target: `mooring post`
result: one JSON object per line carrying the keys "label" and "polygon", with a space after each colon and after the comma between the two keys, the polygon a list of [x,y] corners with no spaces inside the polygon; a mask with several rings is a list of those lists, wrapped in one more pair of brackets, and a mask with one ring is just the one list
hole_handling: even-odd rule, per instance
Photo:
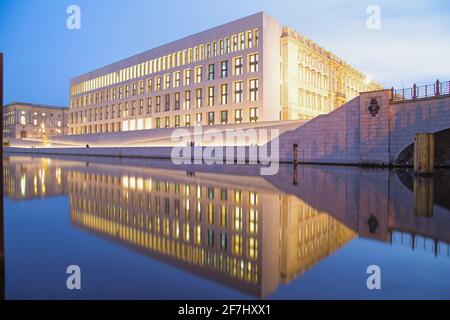
{"label": "mooring post", "polygon": [[440,83],[439,79],[437,79],[436,84],[436,96],[439,96],[440,94]]}
{"label": "mooring post", "polygon": [[415,135],[414,146],[414,173],[417,175],[431,175],[434,170],[434,160],[435,152],[434,133],[419,133]]}
{"label": "mooring post", "polygon": [[298,144],[294,144],[293,147],[293,163],[296,168],[298,165]]}
{"label": "mooring post", "polygon": [[413,88],[413,99],[416,99],[417,97],[417,87],[416,83],[414,83]]}

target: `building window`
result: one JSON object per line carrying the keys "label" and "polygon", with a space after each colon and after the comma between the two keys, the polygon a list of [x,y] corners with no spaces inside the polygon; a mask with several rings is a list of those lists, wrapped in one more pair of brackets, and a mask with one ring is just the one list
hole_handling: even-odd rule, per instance
{"label": "building window", "polygon": [[228,84],[222,84],[221,87],[221,104],[224,105],[228,104]]}
{"label": "building window", "polygon": [[242,123],[243,119],[242,118],[242,109],[239,109],[235,110],[235,123],[238,124]]}
{"label": "building window", "polygon": [[214,112],[208,112],[208,125],[214,125]]}
{"label": "building window", "polygon": [[202,107],[202,89],[200,88],[196,90],[196,107],[198,108]]}
{"label": "building window", "polygon": [[161,91],[161,77],[157,77],[156,80],[156,91]]}
{"label": "building window", "polygon": [[164,122],[165,128],[169,128],[170,126],[170,118],[171,117],[167,116],[164,118]]}
{"label": "building window", "polygon": [[228,54],[230,53],[231,49],[231,40],[230,38],[226,38],[226,44],[225,53]]}
{"label": "building window", "polygon": [[118,89],[118,93],[119,99],[122,99],[122,87],[119,87]]}
{"label": "building window", "polygon": [[132,85],[132,96],[135,96],[137,92],[137,85],[138,84],[134,83]]}
{"label": "building window", "polygon": [[136,101],[133,100],[132,102],[131,115],[132,116],[136,115],[135,114],[136,105]]}
{"label": "building window", "polygon": [[128,117],[129,116],[128,103],[129,102],[125,102],[124,107],[124,111],[123,115],[124,117]]}
{"label": "building window", "polygon": [[129,96],[129,85],[126,85],[125,88],[125,98],[128,98]]}
{"label": "building window", "polygon": [[253,47],[253,33],[254,32],[250,31],[247,34],[247,48],[249,48],[249,49]]}
{"label": "building window", "polygon": [[191,107],[191,92],[192,91],[188,90],[186,91],[185,92],[185,109],[190,109]]}
{"label": "building window", "polygon": [[234,52],[238,51],[238,39],[237,35],[235,35],[232,37],[233,41],[233,50]]}
{"label": "building window", "polygon": [[234,83],[234,88],[235,102],[237,103],[241,103],[243,100],[243,96],[242,81],[239,81]]}
{"label": "building window", "polygon": [[180,72],[175,72],[174,77],[174,87],[176,87],[176,88],[180,86]]}
{"label": "building window", "polygon": [[253,54],[249,56],[249,72],[251,73],[258,72],[258,54]]}
{"label": "building window", "polygon": [[215,64],[212,64],[208,65],[208,80],[211,81],[215,79]]}
{"label": "building window", "polygon": [[165,76],[164,74],[164,89],[169,89],[170,87],[170,74],[166,74]]}
{"label": "building window", "polygon": [[259,30],[257,29],[255,29],[255,47],[259,46]]}
{"label": "building window", "polygon": [[248,241],[248,254],[249,258],[253,259],[257,259],[258,255],[258,244],[257,239],[253,238],[249,238]]}
{"label": "building window", "polygon": [[152,111],[152,97],[149,97],[147,100],[147,114],[150,114]]}
{"label": "building window", "polygon": [[250,101],[257,101],[258,99],[258,79],[252,79],[250,80],[249,81],[249,91]]}
{"label": "building window", "polygon": [[[140,94],[144,94],[144,81],[140,81],[139,86],[139,92]],[[109,96],[109,93],[108,94]]]}
{"label": "building window", "polygon": [[221,77],[224,78],[228,77],[228,60],[226,60],[221,62]]}
{"label": "building window", "polygon": [[250,122],[253,123],[258,122],[258,108],[250,108]]}
{"label": "building window", "polygon": [[[114,119],[115,115],[115,105],[113,105],[115,104],[111,105],[111,118]],[[90,113],[90,117],[91,119],[91,115]]]}
{"label": "building window", "polygon": [[214,86],[210,86],[212,87],[208,87],[208,106],[214,106],[215,94]]}
{"label": "building window", "polygon": [[191,84],[191,71],[190,69],[186,69],[184,72],[184,85],[188,86],[189,85]]}
{"label": "building window", "polygon": [[220,237],[220,250],[225,251],[227,251],[227,245],[228,241],[227,238],[227,234],[225,232],[221,232]]}
{"label": "building window", "polygon": [[200,124],[202,123],[202,113],[196,113],[196,122]]}
{"label": "building window", "polygon": [[153,83],[152,79],[148,79],[147,82],[147,93],[149,93],[153,92]]}
{"label": "building window", "polygon": [[196,83],[198,83],[202,82],[202,67],[200,66],[201,67],[196,67]]}
{"label": "building window", "polygon": [[225,111],[221,111],[221,124],[227,124],[228,122],[228,111],[224,110]]}
{"label": "building window", "polygon": [[180,94],[181,93],[177,92],[175,94],[175,102],[174,109],[176,110],[180,110]]}
{"label": "building window", "polygon": [[170,111],[170,94],[165,94],[165,106],[164,111]]}
{"label": "building window", "polygon": [[160,118],[156,118],[155,122],[155,126],[156,128],[160,128],[161,127]]}
{"label": "building window", "polygon": [[156,107],[155,112],[160,112],[161,110],[161,98],[160,96],[156,96]]}
{"label": "building window", "polygon": [[245,50],[245,35],[246,34],[242,33],[239,35],[240,41],[240,50]]}
{"label": "building window", "polygon": [[144,100],[142,99],[140,99],[139,104],[139,115],[142,115],[143,114],[144,104]]}
{"label": "building window", "polygon": [[177,115],[175,117],[175,127],[178,127],[176,128],[180,127],[180,117],[181,116]]}
{"label": "building window", "polygon": [[238,76],[242,74],[243,72],[243,70],[242,57],[238,57],[234,59],[234,75]]}
{"label": "building window", "polygon": [[191,123],[190,118],[190,114],[186,114],[185,117],[185,125],[186,127],[190,127]]}
{"label": "building window", "polygon": [[220,55],[223,55],[224,53],[224,42],[225,41],[221,40],[220,39],[219,46]]}

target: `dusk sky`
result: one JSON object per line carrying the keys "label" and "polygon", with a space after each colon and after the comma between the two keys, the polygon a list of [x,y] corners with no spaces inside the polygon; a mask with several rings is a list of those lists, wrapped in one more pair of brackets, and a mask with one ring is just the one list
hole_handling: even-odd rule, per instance
{"label": "dusk sky", "polygon": [[[432,83],[438,78],[443,81],[450,80],[450,0],[410,0],[406,1],[378,0],[317,0],[313,1],[293,0],[189,0],[150,1],[146,0],[45,0],[0,0],[0,51],[5,53],[5,103],[19,101],[59,105],[67,105],[70,78],[130,56],[197,32],[261,11],[270,14],[283,25],[290,26],[387,87],[409,87],[415,82],[422,84]],[[71,3],[81,7],[81,30],[70,30],[66,28],[67,8]],[[378,5],[381,10],[381,30],[370,30],[365,26],[369,15],[366,11],[369,5]]]}

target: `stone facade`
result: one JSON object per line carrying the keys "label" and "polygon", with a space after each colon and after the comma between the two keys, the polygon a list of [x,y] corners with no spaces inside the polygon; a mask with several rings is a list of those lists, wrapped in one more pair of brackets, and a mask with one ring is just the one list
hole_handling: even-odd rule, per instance
{"label": "stone facade", "polygon": [[187,37],[79,76],[70,81],[70,112],[69,131],[70,135],[118,132],[163,128],[188,127],[199,122],[204,125],[252,123],[270,121],[309,119],[332,110],[354,97],[361,91],[380,89],[379,85],[332,54],[289,28],[284,28],[274,19],[264,13],[258,13]]}
{"label": "stone facade", "polygon": [[6,142],[12,139],[34,139],[45,140],[51,137],[67,134],[68,126],[67,120],[68,114],[68,109],[64,107],[52,106],[18,102],[14,102],[5,106],[3,112],[3,138]]}

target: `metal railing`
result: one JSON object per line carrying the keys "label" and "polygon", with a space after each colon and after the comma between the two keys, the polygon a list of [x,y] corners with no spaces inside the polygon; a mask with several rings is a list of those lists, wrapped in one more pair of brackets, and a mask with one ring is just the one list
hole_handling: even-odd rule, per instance
{"label": "metal railing", "polygon": [[417,86],[416,84],[411,88],[398,89],[396,90],[393,88],[391,89],[392,93],[392,101],[395,102],[412,100],[421,99],[440,96],[450,95],[450,81],[442,82],[437,79],[436,83],[422,86]]}

